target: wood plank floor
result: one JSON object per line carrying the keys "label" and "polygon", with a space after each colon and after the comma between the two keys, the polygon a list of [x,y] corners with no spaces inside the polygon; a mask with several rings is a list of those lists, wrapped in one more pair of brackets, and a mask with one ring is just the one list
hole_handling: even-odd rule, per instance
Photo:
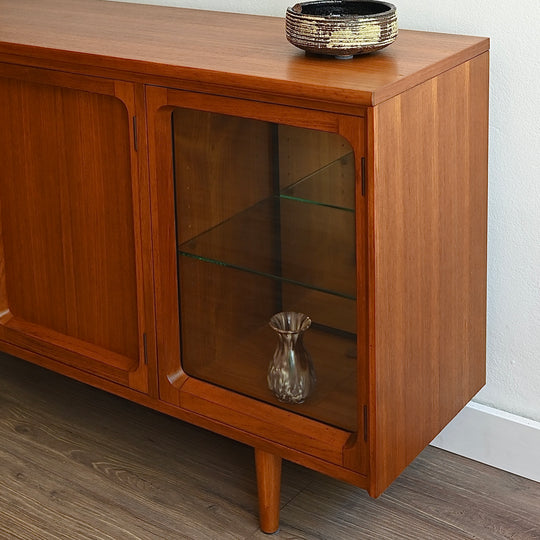
{"label": "wood plank floor", "polygon": [[[256,539],[269,538],[258,530],[256,492],[253,453],[250,448],[4,355],[0,355],[0,539],[59,539],[149,539]],[[464,539],[540,539],[540,484],[489,467],[430,447],[424,451],[379,500],[371,500],[364,491],[287,462],[283,468],[281,530],[272,539],[418,539],[441,540]]]}

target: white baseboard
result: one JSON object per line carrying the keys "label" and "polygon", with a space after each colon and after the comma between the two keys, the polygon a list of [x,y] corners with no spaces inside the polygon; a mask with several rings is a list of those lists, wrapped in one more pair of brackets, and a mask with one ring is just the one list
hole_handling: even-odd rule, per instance
{"label": "white baseboard", "polygon": [[530,420],[486,406],[471,402],[465,407],[443,431],[432,441],[432,445],[515,474],[540,482],[540,422]]}

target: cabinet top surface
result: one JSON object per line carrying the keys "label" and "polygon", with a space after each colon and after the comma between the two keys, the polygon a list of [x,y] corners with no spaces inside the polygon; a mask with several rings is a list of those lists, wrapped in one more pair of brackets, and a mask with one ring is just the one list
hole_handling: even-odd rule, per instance
{"label": "cabinet top surface", "polygon": [[181,81],[195,81],[206,85],[233,88],[313,100],[364,106],[374,105],[488,50],[490,41],[486,38],[401,30],[395,43],[377,53],[346,60],[306,55],[288,43],[285,37],[285,20],[280,18],[93,0],[0,0],[0,60],[70,70],[82,70],[90,66],[94,72],[131,80],[141,80],[141,76],[154,83],[161,77],[178,80],[178,87],[182,87]]}

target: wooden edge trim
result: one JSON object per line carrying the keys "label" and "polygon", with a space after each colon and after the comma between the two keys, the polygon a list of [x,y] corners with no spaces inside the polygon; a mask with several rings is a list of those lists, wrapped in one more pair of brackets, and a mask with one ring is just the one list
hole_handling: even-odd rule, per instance
{"label": "wooden edge trim", "polygon": [[[129,358],[83,341],[51,330],[45,330],[41,327],[13,316],[5,324],[0,327],[0,339],[4,342],[0,348],[9,343],[18,348],[40,351],[40,355],[60,363],[66,362],[78,369],[95,372],[111,379],[120,384],[128,384],[128,373],[137,369],[139,360]],[[60,355],[65,361],[60,360]]]}
{"label": "wooden edge trim", "polygon": [[369,323],[368,334],[368,395],[367,426],[368,462],[369,494],[375,497],[376,475],[376,456],[375,452],[376,440],[376,419],[377,411],[376,388],[376,363],[375,340],[375,327],[373,323],[375,319],[375,299],[374,295],[375,287],[375,247],[374,185],[377,175],[377,159],[375,139],[377,127],[375,108],[368,109],[366,126],[367,132],[367,153],[366,180],[367,188],[366,192],[367,200],[367,260],[368,318]]}
{"label": "wooden edge trim", "polygon": [[[38,84],[57,86],[78,90],[87,91],[114,96],[115,94],[115,84],[113,80],[95,77],[90,75],[82,74],[85,83],[81,84],[81,76],[77,74],[60,71],[54,71],[50,69],[43,69],[39,67],[32,67],[25,65],[17,65],[0,62],[0,76],[12,79],[22,80]],[[1,61],[3,56],[0,56]]]}
{"label": "wooden edge trim", "polygon": [[173,89],[167,89],[167,106],[187,108],[216,113],[225,114],[268,122],[275,122],[278,117],[281,124],[293,125],[299,127],[335,132],[338,130],[338,113],[315,110],[310,110],[309,115],[306,115],[306,109],[287,105],[263,103],[242,98],[222,96],[197,91]]}
{"label": "wooden edge trim", "polygon": [[202,381],[191,378],[184,383],[180,392],[180,407],[216,419],[222,422],[277,442],[286,446],[291,446],[330,462],[341,465],[343,461],[343,449],[350,437],[350,433],[295,414],[229,391]]}
{"label": "wooden edge trim", "polygon": [[85,64],[80,61],[65,62],[36,57],[29,58],[22,55],[8,54],[1,52],[0,61],[9,64],[23,64],[34,67],[94,77],[105,78],[188,91],[217,96],[236,98],[254,102],[279,105],[317,111],[358,116],[365,116],[365,106],[370,101],[366,99],[366,104],[353,105],[339,101],[326,101],[319,95],[312,97],[303,97],[282,92],[273,92],[263,88],[257,90],[216,83],[213,78],[204,83],[170,75],[158,75]]}
{"label": "wooden edge trim", "polygon": [[379,91],[374,92],[371,97],[371,105],[373,106],[381,103],[406,91],[413,87],[423,83],[432,78],[443,73],[488,51],[490,46],[490,42],[489,38],[485,38],[463,50],[457,53],[416,72],[413,77],[409,77],[403,80],[400,80],[393,84],[385,87]]}

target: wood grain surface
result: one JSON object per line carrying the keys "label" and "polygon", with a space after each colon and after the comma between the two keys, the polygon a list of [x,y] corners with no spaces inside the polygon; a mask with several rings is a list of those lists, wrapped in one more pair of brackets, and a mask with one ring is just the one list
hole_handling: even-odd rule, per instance
{"label": "wood grain surface", "polygon": [[2,339],[66,362],[139,389],[148,389],[146,368],[138,369],[142,346],[143,298],[149,289],[143,290],[140,229],[145,220],[141,216],[138,168],[138,158],[132,150],[131,114],[135,114],[135,85],[67,74],[51,76],[51,72],[1,64],[0,98],[7,106],[2,109],[5,128],[0,136],[0,158],[3,165],[0,187],[3,237],[0,252],[3,263],[2,303],[3,310],[0,332]]}
{"label": "wood grain surface", "polygon": [[[255,464],[251,448],[86,386],[4,354],[0,358],[0,537],[11,540],[164,539],[260,539],[269,538],[258,530]],[[281,529],[273,538],[292,540],[368,540],[464,540],[540,539],[540,484],[492,468],[429,446],[378,500],[370,499],[365,491],[285,461],[281,497]]]}
{"label": "wood grain surface", "polygon": [[92,0],[43,0],[38,3],[32,0],[0,0],[0,54],[29,54],[38,63],[70,63],[73,69],[120,69],[129,77],[136,73],[145,73],[147,77],[172,77],[201,84],[222,88],[236,86],[250,93],[281,94],[296,99],[367,105],[375,104],[487,50],[489,43],[488,39],[401,30],[395,43],[374,55],[357,57],[350,61],[336,61],[331,58],[308,57],[285,40],[285,19]]}
{"label": "wood grain surface", "polygon": [[376,431],[375,460],[372,464],[371,494],[379,494],[485,384],[486,283],[487,247],[487,203],[488,57],[487,53],[372,109],[373,145],[368,163],[372,164],[373,186],[369,191],[371,263],[370,301],[374,324],[370,341],[372,348],[371,364],[375,374],[375,401],[371,404],[372,428]]}
{"label": "wood grain surface", "polygon": [[[138,358],[134,242],[128,119],[124,105],[113,96],[1,78],[0,98],[13,106],[3,110],[5,127],[1,140],[2,179],[1,186],[3,240],[9,308],[14,317],[96,345],[132,359]],[[117,324],[120,316],[124,323]]]}
{"label": "wood grain surface", "polygon": [[281,481],[282,459],[274,454],[255,449],[255,463],[257,475],[258,499],[259,505],[260,527],[262,532],[271,534],[276,532],[279,528],[280,493],[281,489]]}

